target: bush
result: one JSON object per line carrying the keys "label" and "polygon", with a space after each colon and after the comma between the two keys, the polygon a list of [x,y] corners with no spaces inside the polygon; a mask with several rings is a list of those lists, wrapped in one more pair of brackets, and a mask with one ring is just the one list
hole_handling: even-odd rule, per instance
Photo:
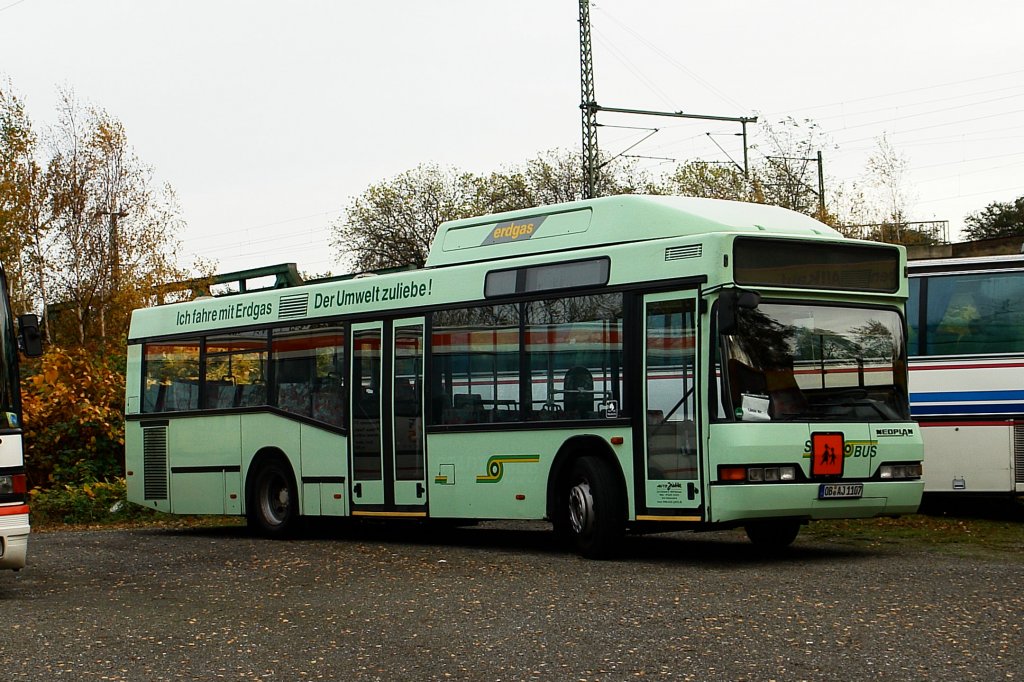
{"label": "bush", "polygon": [[90,353],[83,349],[69,350],[51,345],[41,359],[33,373],[24,373],[22,384],[22,401],[25,433],[26,469],[32,487],[78,486],[123,476],[124,415],[124,360],[100,352]]}
{"label": "bush", "polygon": [[46,490],[37,488],[30,492],[30,506],[33,525],[86,524],[129,522],[156,518],[160,515],[155,511],[127,502],[125,479],[119,478],[111,482],[103,481],[74,485],[56,486]]}

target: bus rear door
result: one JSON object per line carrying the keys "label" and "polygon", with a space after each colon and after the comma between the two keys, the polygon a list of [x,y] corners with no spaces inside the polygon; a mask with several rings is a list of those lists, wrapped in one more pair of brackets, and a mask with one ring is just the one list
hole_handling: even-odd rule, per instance
{"label": "bus rear door", "polygon": [[425,457],[423,433],[423,318],[360,323],[352,324],[351,404],[350,419],[352,513],[356,516],[399,516],[422,517],[426,515]]}

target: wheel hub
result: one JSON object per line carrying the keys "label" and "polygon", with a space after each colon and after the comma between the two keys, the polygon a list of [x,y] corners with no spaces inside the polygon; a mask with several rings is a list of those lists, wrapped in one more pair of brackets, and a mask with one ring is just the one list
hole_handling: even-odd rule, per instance
{"label": "wheel hub", "polygon": [[290,494],[288,485],[277,476],[266,481],[261,502],[265,518],[270,523],[276,525],[283,523],[288,513],[290,501]]}
{"label": "wheel hub", "polygon": [[593,499],[589,483],[582,480],[569,490],[569,515],[573,532],[579,536],[589,531],[593,521]]}

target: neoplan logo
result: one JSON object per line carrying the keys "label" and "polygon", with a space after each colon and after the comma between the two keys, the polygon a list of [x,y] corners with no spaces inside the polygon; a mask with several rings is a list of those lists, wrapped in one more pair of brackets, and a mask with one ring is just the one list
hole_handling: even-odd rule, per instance
{"label": "neoplan logo", "polygon": [[880,428],[876,429],[876,437],[906,437],[914,435],[914,428],[903,427],[901,428]]}

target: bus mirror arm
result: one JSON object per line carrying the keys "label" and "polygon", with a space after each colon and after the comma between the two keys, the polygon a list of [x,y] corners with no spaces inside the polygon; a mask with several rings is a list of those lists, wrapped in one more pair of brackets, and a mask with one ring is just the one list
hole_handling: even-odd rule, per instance
{"label": "bus mirror arm", "polygon": [[29,357],[37,357],[42,355],[42,341],[39,326],[38,317],[34,314],[25,314],[18,317],[19,328],[18,337],[19,344],[23,353]]}
{"label": "bus mirror arm", "polygon": [[720,292],[718,302],[718,316],[719,332],[726,335],[736,333],[736,309],[745,309],[752,310],[757,308],[761,299],[759,292],[741,289],[725,289]]}

